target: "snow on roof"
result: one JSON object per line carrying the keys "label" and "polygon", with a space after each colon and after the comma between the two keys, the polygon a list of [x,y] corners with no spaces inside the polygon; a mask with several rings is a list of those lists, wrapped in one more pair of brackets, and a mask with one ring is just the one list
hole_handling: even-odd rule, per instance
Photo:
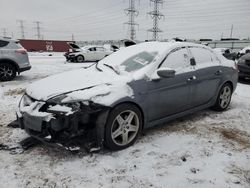
{"label": "snow on roof", "polygon": [[193,43],[183,42],[145,42],[143,43],[138,44],[125,48],[121,49],[111,55],[100,61],[100,64],[105,63],[112,65],[118,65],[122,62],[124,62],[127,58],[144,51],[149,52],[157,52],[159,55],[164,54],[176,48],[186,46],[194,46],[206,48],[210,49],[209,47],[202,45]]}

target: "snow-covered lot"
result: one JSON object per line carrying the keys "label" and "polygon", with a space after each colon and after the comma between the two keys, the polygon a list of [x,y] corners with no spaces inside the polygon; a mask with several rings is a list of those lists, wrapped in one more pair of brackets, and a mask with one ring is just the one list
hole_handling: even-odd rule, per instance
{"label": "snow-covered lot", "polygon": [[[177,120],[170,123],[147,130],[133,146],[122,151],[116,152],[103,151],[97,154],[88,154],[84,153],[72,154],[44,146],[38,146],[19,154],[12,155],[9,151],[0,150],[0,188],[11,187],[23,187],[27,188],[40,187],[135,187],[171,187],[224,188],[235,188],[250,187],[250,81],[249,83],[239,84],[233,96],[231,106],[226,112],[220,113],[207,110]],[[34,81],[57,73],[90,65],[89,63],[80,64],[66,63],[62,54],[56,54],[52,56],[43,56],[39,54],[31,54],[30,59],[33,68],[10,82],[0,83],[0,143],[14,145],[27,136],[22,130],[7,127],[8,123],[15,120],[15,111],[26,86]]]}

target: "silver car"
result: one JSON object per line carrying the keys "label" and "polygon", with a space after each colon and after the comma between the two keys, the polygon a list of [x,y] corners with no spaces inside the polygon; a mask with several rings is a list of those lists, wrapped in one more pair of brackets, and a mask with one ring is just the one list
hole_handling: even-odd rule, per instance
{"label": "silver car", "polygon": [[26,49],[23,48],[20,43],[16,40],[11,39],[7,38],[0,38],[0,81],[9,81],[15,78],[17,74],[19,74],[24,71],[31,69],[31,67]]}

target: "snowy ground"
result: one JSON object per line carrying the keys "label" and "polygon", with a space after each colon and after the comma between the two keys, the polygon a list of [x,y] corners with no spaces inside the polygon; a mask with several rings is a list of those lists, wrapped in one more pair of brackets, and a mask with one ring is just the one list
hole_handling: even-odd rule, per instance
{"label": "snowy ground", "polygon": [[[206,110],[187,117],[176,120],[164,126],[160,126],[146,131],[133,146],[125,150],[117,152],[104,151],[98,154],[72,154],[43,146],[37,146],[21,154],[12,155],[7,151],[0,150],[0,188],[15,187],[31,188],[36,187],[112,187],[156,187],[215,188],[250,188],[250,83],[239,84],[233,97],[230,109],[222,113]],[[13,81],[0,84],[0,144],[14,144],[28,136],[22,130],[10,128],[5,125],[15,119],[15,110],[25,87],[32,82],[56,73],[89,65],[90,64],[78,64],[66,63],[61,54],[56,54],[49,56],[38,54],[31,54],[30,59],[33,68],[19,76]]]}

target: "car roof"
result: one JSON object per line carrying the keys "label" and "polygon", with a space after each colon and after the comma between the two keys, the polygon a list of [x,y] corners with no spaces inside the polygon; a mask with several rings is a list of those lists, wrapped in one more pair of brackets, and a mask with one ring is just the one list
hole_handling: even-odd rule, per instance
{"label": "car roof", "polygon": [[0,40],[10,42],[17,42],[19,41],[8,37],[0,37]]}
{"label": "car roof", "polygon": [[144,48],[157,49],[161,51],[169,51],[179,47],[199,47],[208,49],[212,51],[213,50],[209,47],[201,44],[199,44],[188,42],[177,42],[173,41],[169,42],[158,42],[154,41],[152,42],[148,42],[140,43],[136,45],[133,46],[136,48]]}
{"label": "car roof", "polygon": [[105,48],[102,46],[96,46],[92,45],[88,45],[83,47],[84,48],[89,48],[98,47]]}

